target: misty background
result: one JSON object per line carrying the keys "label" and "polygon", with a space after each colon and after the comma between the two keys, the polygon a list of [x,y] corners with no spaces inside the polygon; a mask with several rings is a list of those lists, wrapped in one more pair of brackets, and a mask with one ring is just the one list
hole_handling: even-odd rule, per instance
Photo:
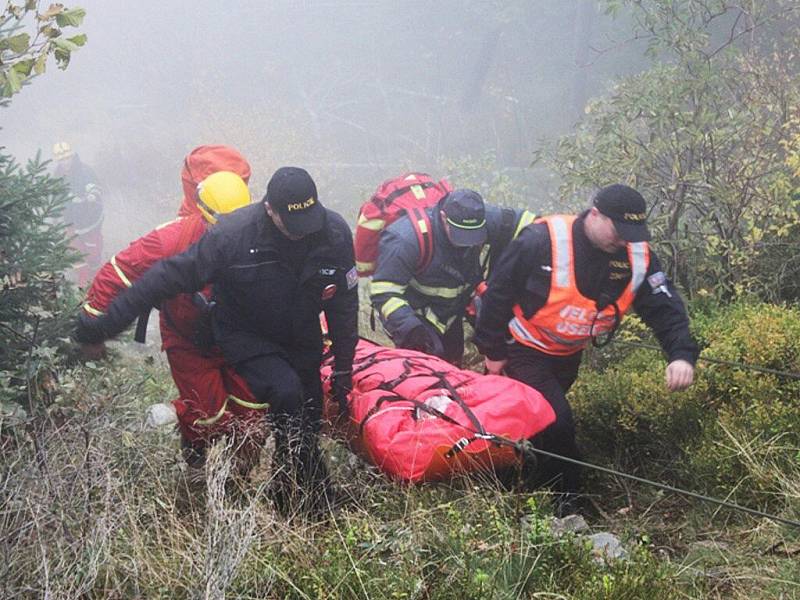
{"label": "misty background", "polygon": [[541,142],[569,132],[582,115],[586,101],[610,87],[616,77],[646,68],[642,45],[624,40],[631,30],[624,16],[612,21],[593,0],[559,0],[504,2],[295,0],[222,2],[81,0],[88,15],[80,30],[88,35],[88,45],[74,54],[67,72],[53,68],[21,92],[22,99],[0,112],[0,144],[22,160],[40,152],[49,159],[53,143],[64,140],[95,170],[107,194],[104,228],[106,258],[156,225],[174,217],[181,197],[180,171],[184,155],[198,144],[223,143],[237,147],[254,167],[250,186],[254,201],[261,198],[272,171],[285,164],[306,167],[318,183],[321,201],[354,223],[358,207],[381,181],[412,169],[480,188],[489,202],[502,200],[488,194],[490,179],[501,174],[514,184],[504,202],[535,208],[555,198],[557,181],[531,160]]}

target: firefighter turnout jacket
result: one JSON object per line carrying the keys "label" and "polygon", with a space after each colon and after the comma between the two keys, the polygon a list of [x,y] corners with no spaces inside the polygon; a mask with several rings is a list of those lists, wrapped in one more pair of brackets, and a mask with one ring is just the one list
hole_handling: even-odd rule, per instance
{"label": "firefighter turnout jacket", "polygon": [[[481,259],[483,246],[469,247],[455,247],[450,242],[441,223],[441,203],[427,209],[432,231],[433,252],[430,262],[424,270],[417,272],[420,254],[418,238],[408,215],[399,219],[385,230],[381,235],[377,266],[370,285],[370,301],[390,336],[397,345],[404,346],[407,338],[420,325],[430,325],[442,336],[458,320],[464,317],[465,309],[476,286],[485,276]],[[492,264],[508,243],[524,226],[533,221],[533,214],[525,210],[515,210],[486,205],[487,239]]]}

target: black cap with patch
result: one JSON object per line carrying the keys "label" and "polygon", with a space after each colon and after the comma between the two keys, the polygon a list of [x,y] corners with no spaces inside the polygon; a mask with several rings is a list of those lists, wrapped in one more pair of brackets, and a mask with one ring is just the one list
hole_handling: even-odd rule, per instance
{"label": "black cap with patch", "polygon": [[318,231],[323,228],[325,221],[325,210],[319,202],[316,185],[308,172],[301,168],[295,167],[281,167],[273,175],[268,184],[266,193],[263,200],[268,204],[273,211],[277,212],[286,229],[293,235],[304,236]]}
{"label": "black cap with patch", "polygon": [[449,193],[444,199],[442,205],[442,210],[449,225],[449,238],[453,245],[463,247],[479,245],[484,243],[487,237],[485,213],[485,208],[483,198],[477,192],[466,189],[458,189]]}
{"label": "black cap with patch", "polygon": [[626,241],[631,243],[647,241],[651,238],[646,222],[647,217],[645,200],[639,192],[628,186],[620,184],[614,184],[602,188],[594,195],[593,204],[599,212],[611,219],[619,236]]}

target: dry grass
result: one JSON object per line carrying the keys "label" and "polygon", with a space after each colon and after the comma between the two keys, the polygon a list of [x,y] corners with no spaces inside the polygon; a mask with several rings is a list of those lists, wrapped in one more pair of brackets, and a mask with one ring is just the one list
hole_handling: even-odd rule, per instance
{"label": "dry grass", "polygon": [[[594,528],[613,531],[625,541],[631,559],[614,564],[597,563],[582,541],[553,537],[548,530],[548,496],[504,493],[491,477],[458,480],[444,484],[401,489],[330,440],[325,443],[334,476],[347,503],[321,520],[285,519],[276,512],[265,494],[271,478],[268,456],[246,482],[236,476],[236,450],[228,441],[214,446],[202,473],[191,472],[182,461],[175,433],[144,428],[145,407],[172,394],[164,368],[140,358],[129,359],[123,368],[83,368],[63,377],[66,391],[58,406],[40,414],[28,429],[13,428],[3,432],[0,480],[0,579],[3,598],[505,598],[528,597],[569,598],[777,598],[798,595],[798,533],[769,523],[733,517],[644,490],[616,488],[612,482],[597,480],[594,497],[600,511],[588,517]],[[786,497],[786,516],[797,510],[799,476],[769,466],[769,452],[733,437],[724,442],[749,456],[754,476],[774,478]],[[35,437],[41,450],[38,457],[31,438]]]}

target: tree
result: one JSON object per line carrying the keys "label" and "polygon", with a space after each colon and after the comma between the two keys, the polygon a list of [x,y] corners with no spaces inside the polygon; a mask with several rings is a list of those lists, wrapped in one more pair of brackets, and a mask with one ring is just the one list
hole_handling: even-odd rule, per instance
{"label": "tree", "polygon": [[70,247],[60,215],[70,196],[66,182],[48,175],[45,163],[38,156],[23,168],[9,155],[0,152],[0,402],[7,413],[11,402],[26,399],[31,403],[39,391],[47,391],[51,378],[50,367],[61,339],[67,337],[73,311],[69,305],[74,303],[74,297],[62,274],[78,260],[79,256]]}
{"label": "tree", "polygon": [[[72,288],[65,281],[63,273],[77,262],[79,255],[71,249],[61,215],[71,195],[65,182],[46,173],[47,164],[38,155],[23,168],[0,146],[0,419],[20,411],[20,404],[32,411],[36,397],[51,390],[55,374],[53,366],[57,361],[56,350],[67,335],[75,301]],[[60,69],[67,68],[72,52],[86,42],[85,34],[64,39],[60,28],[80,25],[85,14],[81,8],[69,9],[54,3],[42,14],[37,11],[37,2],[29,0],[22,5],[9,4],[0,14],[0,106],[8,105],[9,100],[33,74],[43,74],[49,55],[54,55]]]}
{"label": "tree", "polygon": [[[636,25],[632,38],[648,40],[648,53],[659,62],[643,73],[621,80],[607,96],[592,102],[579,129],[542,153],[563,177],[562,195],[568,198],[585,198],[589,189],[614,181],[623,181],[640,189],[653,204],[652,222],[671,276],[690,294],[710,292],[723,299],[751,292],[775,299],[780,293],[772,272],[765,268],[774,259],[773,244],[784,244],[800,223],[797,201],[786,184],[786,147],[791,111],[800,96],[800,79],[794,67],[800,8],[793,2],[724,2],[720,0],[615,0],[606,2],[608,12],[631,11]],[[784,254],[800,257],[800,246],[781,246]]]}
{"label": "tree", "polygon": [[87,37],[84,33],[68,37],[63,36],[63,28],[80,26],[85,16],[85,10],[81,8],[69,9],[60,4],[51,4],[45,12],[39,12],[37,0],[27,0],[22,4],[16,5],[10,1],[0,14],[0,98],[8,98],[20,91],[24,83],[30,78],[45,73],[48,58],[53,55],[60,69],[66,69],[70,61],[71,54],[86,43]]}

